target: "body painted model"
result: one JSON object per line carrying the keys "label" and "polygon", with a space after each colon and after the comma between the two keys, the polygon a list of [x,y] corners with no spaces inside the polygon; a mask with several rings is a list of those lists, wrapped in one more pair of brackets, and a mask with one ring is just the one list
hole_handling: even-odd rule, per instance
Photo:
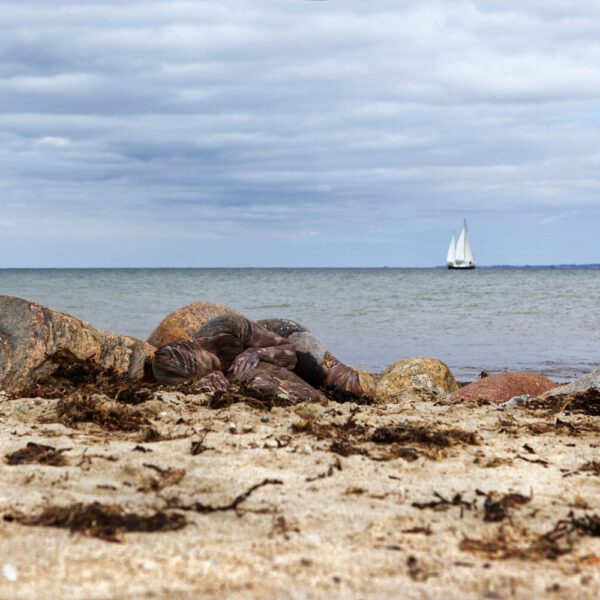
{"label": "body painted model", "polygon": [[305,381],[317,388],[330,386],[359,395],[372,395],[374,387],[370,376],[340,362],[324,348],[308,330],[294,321],[283,319],[270,319],[254,322],[240,315],[223,315],[209,321],[197,331],[190,341],[177,342],[164,346],[157,351],[152,366],[155,380],[161,384],[172,385],[189,381],[197,381],[200,388],[208,390],[226,390],[230,382],[246,378],[263,361],[294,372]]}

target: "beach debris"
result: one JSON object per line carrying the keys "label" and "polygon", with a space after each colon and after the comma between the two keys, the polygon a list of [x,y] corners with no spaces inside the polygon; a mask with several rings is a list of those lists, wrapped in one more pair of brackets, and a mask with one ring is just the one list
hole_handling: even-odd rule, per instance
{"label": "beach debris", "polygon": [[14,395],[23,393],[53,376],[67,377],[78,376],[83,372],[99,373],[104,372],[134,380],[143,378],[145,361],[150,360],[154,352],[153,347],[137,339],[99,330],[75,317],[52,310],[39,304],[14,297],[0,295],[0,388]]}
{"label": "beach debris", "polygon": [[376,428],[371,437],[372,441],[381,444],[389,444],[393,443],[404,444],[417,444],[425,446],[441,448],[446,448],[457,445],[477,445],[481,443],[481,439],[475,432],[468,432],[458,428],[441,426],[435,427],[407,422],[392,426]]}
{"label": "beach debris", "polygon": [[133,451],[135,451],[145,453],[152,452],[152,450],[148,448],[146,448],[140,445],[136,445],[133,449]]}
{"label": "beach debris", "polygon": [[5,455],[5,462],[10,465],[33,464],[39,464],[51,466],[64,466],[69,463],[62,454],[70,448],[59,449],[49,446],[32,442],[28,442],[26,446],[12,453]]}
{"label": "beach debris", "polygon": [[516,458],[530,463],[543,465],[541,466],[546,467],[548,467],[550,463],[547,461],[543,459],[535,459],[529,458],[525,456],[520,455],[516,455]]}
{"label": "beach debris", "polygon": [[339,458],[336,458],[334,462],[330,465],[327,470],[315,476],[305,478],[305,482],[313,482],[317,480],[332,477],[336,471],[342,471],[342,466]]}
{"label": "beach debris", "polygon": [[432,399],[443,398],[448,394],[458,389],[458,384],[447,365],[438,359],[419,357],[400,359],[386,368],[378,379],[375,395],[377,402],[382,403],[396,402],[412,399]]}
{"label": "beach debris", "polygon": [[196,512],[203,514],[218,512],[223,512],[231,510],[237,511],[238,507],[251,496],[253,492],[267,485],[283,485],[283,481],[275,479],[265,479],[262,481],[252,486],[244,492],[235,497],[232,501],[226,504],[214,506],[197,501],[190,503],[184,503],[178,498],[170,498],[168,501],[168,508]]}
{"label": "beach debris", "polygon": [[204,445],[204,438],[201,440],[192,440],[190,448],[190,454],[194,456],[198,455],[208,450],[214,450],[214,448]]}
{"label": "beach debris", "polygon": [[452,507],[458,506],[461,510],[460,513],[462,518],[464,509],[471,510],[476,509],[476,499],[469,501],[464,500],[461,493],[457,493],[449,500],[445,498],[435,490],[434,495],[436,499],[428,502],[414,502],[410,505],[421,510],[426,509],[431,509],[435,511],[445,511]]}
{"label": "beach debris", "polygon": [[[530,560],[555,559],[562,555],[569,553],[574,549],[576,541],[582,536],[600,536],[600,517],[596,515],[586,515],[577,518],[571,511],[567,518],[559,520],[551,530],[544,534],[536,536],[528,543],[523,544],[516,532],[503,526],[499,527],[494,537],[483,539],[473,539],[465,537],[461,542],[459,546],[461,550],[484,555],[489,558],[498,559],[509,559],[513,558]],[[521,531],[521,537],[527,533]]]}
{"label": "beach debris", "polygon": [[555,387],[555,383],[541,374],[530,372],[504,372],[491,375],[469,384],[451,393],[446,400],[450,403],[487,401],[496,404],[501,404],[513,398],[524,395],[537,396]]}
{"label": "beach debris", "polygon": [[563,410],[566,413],[581,413],[593,416],[600,416],[600,389],[593,388],[582,392],[577,392],[561,397],[566,401]]}
{"label": "beach debris", "polygon": [[95,394],[88,396],[81,394],[73,394],[70,398],[59,400],[56,408],[58,420],[65,425],[70,427],[77,423],[91,422],[109,431],[141,431],[145,426],[149,426],[148,420],[135,410],[128,406],[115,401],[101,394]]}
{"label": "beach debris", "polygon": [[600,476],[600,461],[590,461],[585,463],[579,467],[578,471],[583,472],[588,472],[596,476]]}
{"label": "beach debris", "polygon": [[68,529],[73,533],[77,533],[111,542],[121,542],[120,534],[127,532],[160,532],[178,530],[187,525],[187,520],[183,514],[158,511],[145,515],[127,512],[119,505],[105,505],[97,502],[87,503],[77,503],[66,506],[54,506],[46,507],[40,514],[28,515],[17,513],[3,516],[5,521],[15,521],[23,525],[32,526],[54,527]]}
{"label": "beach debris", "polygon": [[166,487],[178,484],[185,476],[187,472],[185,468],[162,468],[154,464],[144,463],[143,466],[154,471],[157,474],[146,478],[145,481],[137,489],[142,492],[156,492]]}
{"label": "beach debris", "polygon": [[484,514],[483,520],[487,522],[500,522],[506,519],[509,515],[511,509],[522,506],[532,500],[532,495],[528,496],[518,493],[499,494],[496,492],[490,492],[486,493],[480,492],[486,496],[483,504]]}
{"label": "beach debris", "polygon": [[413,555],[409,555],[407,559],[406,564],[408,569],[408,573],[412,580],[419,582],[423,582],[433,576],[437,575],[437,573],[432,572],[427,569],[424,564],[420,561]]}

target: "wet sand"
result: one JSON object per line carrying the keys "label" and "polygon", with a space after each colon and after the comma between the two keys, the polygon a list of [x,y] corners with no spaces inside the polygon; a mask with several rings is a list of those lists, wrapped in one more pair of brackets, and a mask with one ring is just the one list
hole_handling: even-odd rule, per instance
{"label": "wet sand", "polygon": [[[500,410],[493,406],[449,406],[433,398],[393,405],[367,406],[332,402],[266,409],[255,401],[209,408],[207,396],[157,392],[153,398],[132,408],[151,425],[124,431],[86,422],[66,424],[57,417],[57,399],[0,399],[0,598],[307,598],[338,597],[383,598],[597,598],[600,594],[600,541],[595,520],[600,513],[600,416],[517,408]],[[91,508],[96,502],[134,520],[160,513],[174,529],[151,532],[124,532],[122,526],[99,528],[87,521],[76,531],[30,524],[49,507]],[[59,464],[27,464],[27,456],[13,455],[31,442],[53,447],[58,454],[43,449],[38,459]],[[102,398],[107,415],[113,404]]]}

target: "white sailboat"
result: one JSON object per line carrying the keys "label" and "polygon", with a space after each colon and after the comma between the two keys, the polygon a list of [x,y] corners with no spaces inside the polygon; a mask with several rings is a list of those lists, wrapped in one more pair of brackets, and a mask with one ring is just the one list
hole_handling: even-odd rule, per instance
{"label": "white sailboat", "polygon": [[471,269],[475,268],[475,264],[469,239],[466,218],[464,221],[463,228],[457,241],[453,232],[446,260],[448,269]]}

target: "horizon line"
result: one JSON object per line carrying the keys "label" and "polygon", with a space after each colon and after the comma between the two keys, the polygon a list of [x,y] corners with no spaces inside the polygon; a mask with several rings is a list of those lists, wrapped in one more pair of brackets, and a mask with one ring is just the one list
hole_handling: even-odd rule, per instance
{"label": "horizon line", "polygon": [[[17,270],[113,270],[121,269],[126,270],[142,269],[149,270],[176,270],[203,269],[207,270],[266,269],[339,269],[412,269],[416,270],[423,269],[447,269],[447,265],[423,266],[406,266],[379,265],[375,266],[60,266],[48,267],[32,266],[0,267],[0,271]],[[510,269],[553,268],[600,268],[600,263],[562,263],[558,264],[505,264],[477,265],[475,269]]]}

